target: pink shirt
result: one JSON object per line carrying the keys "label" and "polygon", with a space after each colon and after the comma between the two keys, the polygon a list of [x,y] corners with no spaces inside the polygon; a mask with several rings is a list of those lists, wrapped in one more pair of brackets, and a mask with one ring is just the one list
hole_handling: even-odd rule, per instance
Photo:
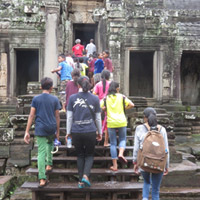
{"label": "pink shirt", "polygon": [[97,96],[98,94],[99,100],[101,100],[107,95],[109,87],[110,81],[108,81],[106,80],[105,94],[103,91],[103,82],[101,81],[95,85],[94,90],[94,92]]}

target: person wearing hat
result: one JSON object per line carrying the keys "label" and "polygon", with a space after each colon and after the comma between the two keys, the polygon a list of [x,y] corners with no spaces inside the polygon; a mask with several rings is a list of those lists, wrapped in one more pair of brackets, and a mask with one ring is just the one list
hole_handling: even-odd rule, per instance
{"label": "person wearing hat", "polygon": [[84,47],[85,46],[81,45],[81,40],[80,39],[76,39],[75,42],[77,44],[72,47],[72,51],[75,57],[82,57],[83,55]]}
{"label": "person wearing hat", "polygon": [[142,200],[148,200],[149,198],[150,187],[152,186],[152,200],[159,200],[159,196],[160,186],[162,179],[163,175],[167,175],[168,174],[169,162],[169,151],[167,134],[166,129],[162,126],[159,127],[160,131],[159,131],[162,135],[164,139],[165,149],[166,152],[168,153],[166,165],[164,173],[163,172],[159,173],[152,173],[145,171],[138,167],[137,162],[137,158],[139,149],[143,143],[144,139],[148,132],[147,127],[150,127],[150,130],[158,130],[157,125],[157,119],[156,114],[157,114],[155,109],[151,107],[147,107],[144,111],[143,113],[144,117],[144,124],[137,126],[135,132],[134,141],[133,160],[134,168],[134,172],[138,174],[141,173],[143,177],[144,181],[143,190],[142,192],[143,198]]}
{"label": "person wearing hat", "polygon": [[96,138],[99,142],[102,138],[101,112],[101,111],[98,97],[89,92],[91,86],[89,82],[89,78],[85,76],[81,76],[78,80],[78,86],[80,89],[78,93],[70,96],[67,109],[67,130],[66,141],[68,137],[72,137],[72,142],[75,147],[77,155],[77,164],[79,177],[78,188],[90,187],[91,185],[89,178],[91,168],[92,168],[94,156],[94,151],[96,142]]}

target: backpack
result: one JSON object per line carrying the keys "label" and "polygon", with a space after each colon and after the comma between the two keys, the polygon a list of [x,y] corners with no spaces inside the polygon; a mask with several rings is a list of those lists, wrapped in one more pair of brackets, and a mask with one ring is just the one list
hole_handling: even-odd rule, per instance
{"label": "backpack", "polygon": [[160,132],[161,126],[157,125],[158,131],[154,130],[150,130],[150,128],[147,123],[146,125],[143,125],[147,128],[148,132],[144,139],[143,143],[138,152],[137,161],[138,166],[144,170],[144,171],[154,173],[159,173],[164,172],[165,167],[166,165],[167,157],[167,153],[165,150],[165,146],[164,139],[161,133]]}

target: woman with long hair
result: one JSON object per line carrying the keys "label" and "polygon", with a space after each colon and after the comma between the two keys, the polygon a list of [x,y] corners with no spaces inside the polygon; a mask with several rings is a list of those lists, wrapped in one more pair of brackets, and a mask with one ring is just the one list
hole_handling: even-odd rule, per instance
{"label": "woman with long hair", "polygon": [[76,68],[71,72],[72,78],[72,80],[67,83],[66,86],[66,107],[67,107],[69,99],[69,97],[73,94],[78,93],[79,88],[78,85],[78,79],[80,76],[80,70]]}
{"label": "woman with long hair", "polygon": [[[143,115],[144,113],[144,124],[137,126],[135,131],[134,142],[133,160],[134,168],[134,172],[138,174],[140,171],[144,179],[143,192],[142,191],[143,199],[144,200],[148,200],[149,197],[150,187],[152,184],[152,200],[159,200],[159,196],[160,186],[162,179],[163,175],[167,175],[168,174],[169,162],[169,154],[168,141],[166,129],[164,127],[157,124],[156,110],[151,107],[149,107],[144,110]],[[140,148],[143,144],[143,142],[149,130],[157,130],[158,132],[158,128],[160,133],[163,137],[165,146],[165,152],[168,154],[167,159],[166,166],[164,172],[156,173],[151,173],[144,170],[138,167],[137,159],[138,155],[138,152]]]}
{"label": "woman with long hair", "polygon": [[[100,101],[108,94],[108,91],[110,82],[109,80],[110,76],[110,72],[107,70],[103,70],[101,73],[101,81],[95,85],[93,92],[93,94],[97,95],[98,96]],[[106,112],[103,111],[102,116],[103,124],[103,128],[102,132],[106,133],[105,134],[104,145],[105,147],[109,146],[108,139],[108,134],[107,125],[107,121],[106,123],[107,119]]]}
{"label": "woman with long hair", "polygon": [[[111,170],[116,171],[118,170],[118,166],[117,162],[118,158],[121,162],[126,163],[128,162],[124,156],[124,152],[126,147],[126,135],[127,121],[124,110],[127,109],[134,107],[134,105],[130,99],[119,93],[119,84],[116,82],[111,82],[109,87],[108,94],[105,99],[101,101],[101,108],[107,112],[107,124],[110,141],[110,151],[112,159],[112,164],[113,164],[110,168]],[[117,156],[117,133],[119,136],[119,153]]]}
{"label": "woman with long hair", "polygon": [[90,187],[91,185],[89,178],[91,168],[93,164],[94,152],[96,142],[96,138],[99,142],[102,138],[101,125],[101,111],[98,97],[90,93],[91,86],[89,82],[89,77],[83,76],[78,79],[78,87],[82,89],[82,91],[77,93],[70,96],[68,105],[67,110],[67,130],[66,141],[68,137],[72,137],[72,141],[75,147],[77,155],[77,164],[79,177],[78,188]]}

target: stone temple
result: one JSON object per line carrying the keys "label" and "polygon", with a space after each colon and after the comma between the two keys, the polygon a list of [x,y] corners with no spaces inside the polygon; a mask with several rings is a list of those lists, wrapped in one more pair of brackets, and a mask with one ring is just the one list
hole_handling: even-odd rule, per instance
{"label": "stone temple", "polygon": [[[39,81],[45,76],[53,77],[55,89],[59,83],[56,75],[50,71],[58,65],[57,56],[66,51],[70,52],[77,38],[81,39],[83,45],[88,44],[90,39],[94,39],[98,53],[108,48],[115,68],[114,75],[114,80],[120,83],[121,92],[132,99],[136,106],[134,112],[128,113],[129,125],[133,133],[136,125],[142,123],[142,109],[147,106],[153,106],[157,108],[160,123],[166,127],[168,134],[172,163],[190,162],[181,164],[181,167],[175,165],[169,176],[164,179],[163,185],[167,187],[199,187],[200,177],[199,173],[200,143],[200,10],[200,0],[0,0],[0,150],[0,175],[4,175],[0,182],[0,200],[5,197],[9,189],[2,183],[15,180],[19,186],[24,182],[26,175],[25,170],[31,163],[31,157],[34,153],[29,146],[25,145],[23,141],[24,131],[30,107],[31,100],[34,95],[39,93]],[[200,190],[193,194],[193,190],[189,190],[193,197],[187,196],[186,200],[200,199]],[[171,197],[163,190],[163,195],[169,200],[180,199],[181,195]],[[65,199],[62,195],[69,195],[64,192],[58,197]],[[112,200],[117,199],[116,195],[112,193]],[[51,199],[49,196],[42,199]],[[87,200],[92,199],[86,195]],[[63,121],[65,126],[65,120],[63,116]],[[31,199],[25,196],[26,200]]]}
{"label": "stone temple", "polygon": [[110,51],[115,68],[114,76],[115,80],[119,82],[123,92],[129,96],[140,96],[148,98],[161,103],[171,102],[181,103],[189,105],[199,105],[200,72],[199,69],[200,53],[199,33],[200,25],[200,5],[198,0],[192,0],[188,1],[180,0],[135,0],[51,0],[46,1],[20,0],[1,0],[0,9],[0,59],[1,63],[0,74],[0,97],[2,101],[7,102],[13,101],[17,95],[26,94],[27,82],[38,81],[44,76],[52,76],[56,82],[56,76],[51,74],[51,69],[57,66],[57,54],[67,51],[70,52],[76,38],[81,38],[83,46],[87,44],[91,38],[94,38],[96,44],[99,52],[106,49]]}

